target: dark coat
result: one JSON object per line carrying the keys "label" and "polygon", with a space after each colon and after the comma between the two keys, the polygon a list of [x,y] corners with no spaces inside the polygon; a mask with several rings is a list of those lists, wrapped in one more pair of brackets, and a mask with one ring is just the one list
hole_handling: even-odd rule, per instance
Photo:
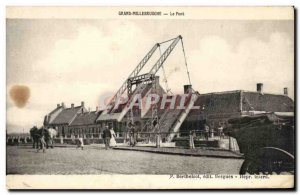
{"label": "dark coat", "polygon": [[110,131],[107,127],[103,132],[103,137],[106,138],[111,138],[112,136]]}

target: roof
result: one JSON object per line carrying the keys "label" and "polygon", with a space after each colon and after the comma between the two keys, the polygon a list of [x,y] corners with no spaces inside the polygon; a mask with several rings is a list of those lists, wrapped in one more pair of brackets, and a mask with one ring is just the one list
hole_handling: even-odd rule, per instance
{"label": "roof", "polygon": [[61,106],[56,107],[53,111],[52,111],[48,114],[50,115],[54,113],[63,107]]}
{"label": "roof", "polygon": [[114,120],[117,120],[121,114],[122,113],[113,113],[109,114],[100,114],[97,120],[98,121]]}
{"label": "roof", "polygon": [[[199,109],[192,109],[188,115],[188,119],[197,118],[197,120],[201,116],[209,117],[207,116],[222,117],[228,115],[231,117],[233,116],[240,115],[242,111],[253,111],[276,112],[294,112],[294,101],[289,97],[285,95],[281,94],[272,94],[266,93],[262,94],[258,92],[254,92],[241,90],[237,90],[233,91],[217,92],[214,93],[200,94],[200,97],[196,101],[194,106],[199,106]],[[100,115],[98,120],[114,120],[118,118],[118,113],[113,114],[108,114],[104,116]],[[151,118],[152,112],[151,108],[147,112],[143,114],[143,118]],[[120,107],[120,113],[125,105],[125,104]]]}
{"label": "roof", "polygon": [[212,93],[204,94],[200,94],[200,97],[196,100],[195,105],[200,107],[200,109],[194,109],[189,113],[195,114],[199,114],[199,112],[212,113],[235,113],[240,111],[240,91],[230,91],[226,92]]}
{"label": "roof", "polygon": [[243,100],[242,105],[243,111],[255,110],[256,111],[265,111],[270,112],[268,111],[275,112],[293,112],[294,110],[294,103],[292,99],[285,95],[266,94],[262,94],[258,92],[243,92]]}
{"label": "roof", "polygon": [[53,124],[57,125],[58,124],[69,124],[71,121],[81,109],[82,108],[83,108],[85,112],[85,108],[81,106],[77,106],[79,107],[67,108],[62,110],[55,119],[51,122],[49,123],[53,125]]}
{"label": "roof", "polygon": [[102,112],[100,111],[101,112],[93,111],[91,112],[78,113],[73,121],[71,122],[70,126],[74,126],[87,125],[96,124],[96,120],[99,115]]}
{"label": "roof", "polygon": [[221,115],[225,113],[231,114],[238,113],[242,111],[255,111],[278,112],[294,112],[294,101],[286,95],[276,94],[262,94],[258,92],[254,92],[238,90],[236,91],[231,91],[219,92],[215,93],[201,94],[195,103],[195,106],[200,106],[200,109],[195,110],[191,110],[190,115],[189,113],[189,118],[194,115],[202,115],[200,114],[208,115],[212,114],[212,115],[216,114]]}

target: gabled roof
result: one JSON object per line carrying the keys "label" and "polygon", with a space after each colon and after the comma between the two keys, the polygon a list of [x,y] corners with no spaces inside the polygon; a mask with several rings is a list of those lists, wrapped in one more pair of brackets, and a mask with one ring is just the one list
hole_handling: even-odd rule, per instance
{"label": "gabled roof", "polygon": [[81,109],[86,110],[84,107],[80,106],[77,107],[76,107],[67,108],[62,110],[55,119],[51,122],[50,123],[51,125],[64,124],[69,124],[74,117],[75,117],[77,113],[81,111]]}
{"label": "gabled roof", "polygon": [[195,105],[200,107],[200,109],[194,109],[189,113],[196,114],[200,112],[211,113],[235,113],[240,111],[240,91],[228,91],[226,92],[211,93],[205,94],[200,94],[200,97],[196,100]]}
{"label": "gabled roof", "polygon": [[195,106],[200,106],[200,109],[195,110],[191,110],[188,117],[191,118],[192,116],[204,114],[204,115],[229,113],[230,114],[237,113],[243,111],[255,111],[278,112],[294,112],[294,101],[286,95],[276,94],[262,94],[258,92],[253,92],[238,90],[236,91],[231,91],[212,93],[205,94],[201,94],[195,103]]}
{"label": "gabled roof", "polygon": [[94,111],[90,112],[78,113],[75,118],[71,123],[70,126],[74,126],[89,125],[96,124],[96,120],[99,115],[103,111],[95,112],[97,111]]}
{"label": "gabled roof", "polygon": [[50,115],[56,112],[63,107],[61,106],[56,107],[53,111],[52,111],[48,114]]}
{"label": "gabled roof", "polygon": [[243,92],[242,110],[245,111],[249,111],[253,110],[258,111],[265,111],[270,112],[268,111],[275,112],[293,112],[294,110],[294,103],[292,99],[285,95],[267,94],[261,94],[258,92]]}

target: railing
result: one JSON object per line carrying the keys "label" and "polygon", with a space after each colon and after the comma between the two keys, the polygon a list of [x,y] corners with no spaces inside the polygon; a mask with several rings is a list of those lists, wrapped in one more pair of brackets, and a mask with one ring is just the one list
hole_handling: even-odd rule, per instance
{"label": "railing", "polygon": [[168,147],[182,147],[186,148],[205,147],[221,148],[226,149],[230,149],[230,140],[228,136],[224,136],[224,133],[219,133],[215,131],[207,132],[203,130],[191,130],[189,131],[173,132],[174,136],[172,143],[167,139],[170,133],[166,132],[144,132],[128,133],[124,138],[124,143],[131,143],[133,138],[136,146],[145,146]]}
{"label": "railing", "polygon": [[[226,136],[221,132],[213,131],[207,132],[204,130],[182,130],[179,132],[173,132],[174,135],[173,142],[169,142],[167,138],[170,133],[168,132],[137,132],[133,133],[125,132],[116,132],[116,139],[117,143],[122,143],[130,145],[131,140],[134,139],[138,146],[152,146],[161,147],[168,146],[189,148],[206,147],[220,147],[220,143],[222,143],[224,149],[230,150],[231,145],[231,141],[230,137]],[[103,144],[104,142],[102,135],[102,133],[87,133],[83,134],[84,144]],[[29,135],[25,137],[7,137],[7,145],[17,145],[20,143],[32,143],[32,139]],[[60,143],[75,144],[79,137],[83,136],[75,135],[63,136],[58,137],[60,138],[55,138],[55,143]]]}

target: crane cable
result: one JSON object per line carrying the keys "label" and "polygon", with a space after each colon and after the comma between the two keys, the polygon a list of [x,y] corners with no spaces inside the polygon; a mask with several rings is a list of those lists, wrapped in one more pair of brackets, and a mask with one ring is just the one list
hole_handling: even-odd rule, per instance
{"label": "crane cable", "polygon": [[189,72],[187,62],[185,51],[183,41],[181,38],[182,47],[184,56],[185,64],[187,72],[189,83],[190,86],[191,84],[190,76]]}
{"label": "crane cable", "polygon": [[[187,73],[189,84],[190,86],[191,84],[191,82],[190,75],[187,63],[187,59],[186,57],[183,41],[181,37],[182,50],[183,50],[184,59]],[[164,80],[166,85],[166,89],[167,93],[171,92],[169,93],[173,94],[171,91],[171,89],[169,89],[167,81],[166,73],[165,72],[163,64],[162,67],[164,77]],[[159,47],[160,57],[161,55],[161,50],[160,45],[170,41],[175,39],[172,39],[159,43]]]}
{"label": "crane cable", "polygon": [[[165,71],[164,67],[162,64],[162,68],[164,79],[164,80],[166,87],[166,92],[169,93],[174,94],[170,91],[172,90],[168,87],[168,83]],[[161,51],[160,45],[159,48],[160,56],[162,56]]]}

